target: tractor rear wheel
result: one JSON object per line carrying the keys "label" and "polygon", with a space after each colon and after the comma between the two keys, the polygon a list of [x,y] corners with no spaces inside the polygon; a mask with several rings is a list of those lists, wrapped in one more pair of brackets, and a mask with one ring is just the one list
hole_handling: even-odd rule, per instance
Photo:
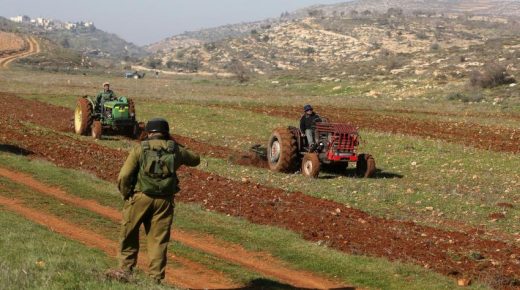
{"label": "tractor rear wheel", "polygon": [[304,155],[301,168],[302,175],[313,178],[317,178],[319,174],[321,165],[318,155],[319,154],[313,153],[308,153]]}
{"label": "tractor rear wheel", "polygon": [[92,132],[92,137],[96,139],[100,139],[102,134],[102,125],[100,121],[97,120],[93,122],[92,127],[91,134]]}
{"label": "tractor rear wheel", "polygon": [[374,173],[375,173],[376,169],[375,159],[369,154],[359,154],[358,156],[358,160],[356,166],[356,172],[357,176],[367,178],[373,177]]}
{"label": "tractor rear wheel", "polygon": [[92,120],[93,110],[92,105],[87,98],[80,98],[77,100],[76,107],[74,113],[74,125],[75,133],[79,135],[87,135],[90,129],[92,124]]}
{"label": "tractor rear wheel", "polygon": [[293,170],[295,171],[297,167],[297,155],[298,151],[296,138],[289,128],[279,128],[274,130],[269,140],[267,147],[267,156],[269,167],[271,170],[279,172],[290,172]]}
{"label": "tractor rear wheel", "polygon": [[127,99],[129,108],[129,113],[130,117],[135,118],[136,114],[135,116],[135,104],[133,100],[131,99]]}

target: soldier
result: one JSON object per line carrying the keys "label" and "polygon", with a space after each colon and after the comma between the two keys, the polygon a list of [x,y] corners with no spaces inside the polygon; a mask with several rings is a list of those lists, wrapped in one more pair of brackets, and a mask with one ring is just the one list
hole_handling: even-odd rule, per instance
{"label": "soldier", "polygon": [[99,113],[103,107],[103,103],[109,101],[115,100],[117,98],[116,97],[115,93],[111,90],[110,89],[110,85],[108,82],[104,82],[106,83],[103,83],[103,91],[99,93],[96,97],[96,109]]}
{"label": "soldier", "polygon": [[164,277],[167,257],[167,250],[173,217],[174,205],[174,196],[179,190],[176,172],[181,165],[196,166],[200,163],[200,156],[191,152],[171,139],[169,133],[169,125],[167,121],[161,118],[154,118],[147,123],[146,128],[148,138],[132,149],[120,172],[118,179],[118,187],[125,201],[122,213],[123,217],[121,229],[120,268],[128,275],[136,265],[139,248],[139,227],[143,223],[147,237],[147,248],[149,259],[149,274],[159,284]]}
{"label": "soldier", "polygon": [[302,133],[306,136],[310,150],[315,146],[315,142],[314,129],[316,122],[322,122],[322,120],[319,115],[316,114],[313,110],[312,106],[308,104],[304,106],[304,115],[301,117],[300,122],[300,129]]}

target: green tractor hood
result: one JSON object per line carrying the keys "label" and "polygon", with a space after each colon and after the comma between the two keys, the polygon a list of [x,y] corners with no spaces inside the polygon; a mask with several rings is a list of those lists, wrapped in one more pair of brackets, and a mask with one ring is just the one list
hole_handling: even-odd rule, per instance
{"label": "green tractor hood", "polygon": [[110,112],[105,116],[109,119],[117,120],[124,119],[132,119],[135,117],[131,111],[130,113],[130,105],[126,97],[119,97],[117,100],[113,101],[105,102],[104,105],[105,112]]}

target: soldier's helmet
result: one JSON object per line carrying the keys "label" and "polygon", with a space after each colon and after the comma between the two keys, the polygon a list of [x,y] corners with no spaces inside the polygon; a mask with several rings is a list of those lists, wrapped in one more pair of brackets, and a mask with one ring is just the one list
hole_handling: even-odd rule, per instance
{"label": "soldier's helmet", "polygon": [[164,133],[169,133],[169,125],[167,121],[165,119],[161,118],[154,118],[150,120],[147,123],[145,128],[146,132],[151,133],[157,132]]}
{"label": "soldier's helmet", "polygon": [[313,110],[312,106],[310,104],[306,104],[304,107],[304,111],[307,112],[305,111]]}
{"label": "soldier's helmet", "polygon": [[108,82],[104,82],[103,84],[103,88],[105,86],[110,86],[110,83]]}

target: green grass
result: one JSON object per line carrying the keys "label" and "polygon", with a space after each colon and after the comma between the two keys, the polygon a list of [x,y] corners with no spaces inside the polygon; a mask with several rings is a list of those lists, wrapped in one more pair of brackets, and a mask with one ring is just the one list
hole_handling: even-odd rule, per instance
{"label": "green grass", "polygon": [[123,284],[113,281],[109,281],[104,278],[103,272],[107,269],[115,266],[115,260],[109,258],[99,250],[89,248],[75,241],[69,240],[43,227],[30,222],[15,214],[4,210],[0,205],[0,246],[2,250],[0,254],[0,278],[3,289],[144,289],[163,289],[167,288],[154,285],[142,274],[138,274],[135,284]]}
{"label": "green grass", "polygon": [[[453,287],[455,281],[413,265],[403,263],[389,262],[383,259],[349,255],[302,240],[298,235],[282,229],[266,226],[255,225],[243,220],[203,210],[197,205],[180,203],[177,205],[174,226],[186,230],[212,234],[221,239],[241,244],[245,247],[252,250],[266,251],[298,268],[324,274],[360,287],[394,289],[449,289]],[[121,205],[121,200],[115,190],[115,185],[97,179],[85,173],[56,167],[49,163],[9,154],[0,153],[0,162],[2,166],[28,173],[49,184],[60,187],[73,194],[82,197],[96,200],[102,204],[117,207]],[[90,227],[107,227],[99,231],[110,231],[111,226],[97,223],[90,224],[84,222],[98,220],[85,211],[74,209],[68,212]],[[224,263],[219,267],[225,271],[233,272],[235,267]],[[70,207],[65,205],[54,204],[48,208],[58,215],[60,210],[52,207]],[[199,257],[203,255],[178,246],[180,252],[187,251],[192,255]],[[251,273],[234,272],[239,277],[255,277]],[[69,217],[66,210],[61,212]]]}
{"label": "green grass", "polygon": [[[375,156],[377,166],[381,171],[376,179],[363,179],[322,172],[319,179],[313,180],[298,174],[281,174],[258,168],[233,165],[225,160],[206,158],[208,166],[200,169],[223,175],[239,181],[243,178],[269,186],[281,188],[290,191],[299,191],[309,195],[332,200],[364,210],[375,215],[396,219],[413,220],[426,225],[432,225],[444,220],[458,221],[462,215],[466,224],[480,226],[513,234],[520,233],[520,209],[516,207],[512,209],[501,208],[496,204],[503,203],[518,204],[520,200],[516,189],[520,184],[520,178],[516,169],[520,161],[520,156],[512,154],[491,152],[435,141],[424,140],[406,136],[400,136],[369,132],[363,132],[364,140],[371,140],[363,146],[362,152],[369,152]],[[506,218],[498,221],[488,218],[488,214],[506,211]],[[352,173],[353,169],[345,171]]]}
{"label": "green grass", "polygon": [[[104,81],[111,81],[116,94],[128,96],[138,101],[138,112],[141,101],[191,101],[204,102],[208,101],[249,102],[257,104],[286,105],[309,103],[339,107],[369,108],[373,109],[394,108],[402,109],[404,104],[407,109],[443,112],[447,111],[456,113],[465,112],[507,112],[520,113],[520,107],[516,98],[511,97],[496,105],[492,105],[492,100],[497,96],[514,93],[514,88],[501,87],[483,92],[489,101],[471,104],[446,100],[446,96],[453,92],[465,92],[469,90],[463,82],[454,82],[444,86],[439,86],[427,78],[407,78],[396,80],[343,80],[339,83],[332,82],[312,81],[294,78],[289,81],[260,77],[246,84],[239,84],[234,80],[211,77],[187,76],[169,76],[163,75],[159,78],[147,78],[140,80],[124,79],[118,71],[87,75],[41,72],[18,69],[0,71],[0,83],[3,92],[11,92],[19,95],[43,98],[56,104],[60,100],[66,100],[72,107],[76,96],[96,95]],[[374,98],[366,95],[371,91],[380,92],[380,97]],[[339,85],[343,87],[339,90],[332,89]],[[272,80],[278,80],[280,84],[273,84]]]}
{"label": "green grass", "polygon": [[[504,202],[514,204],[519,202],[514,190],[519,186],[520,178],[516,170],[520,157],[514,154],[491,152],[469,148],[444,142],[368,131],[361,134],[367,142],[361,150],[375,155],[378,168],[383,169],[383,175],[390,178],[371,180],[360,180],[342,177],[310,181],[299,176],[275,174],[261,169],[230,166],[226,160],[211,160],[209,168],[201,169],[239,180],[246,177],[264,184],[289,190],[294,190],[348,204],[377,215],[397,219],[415,220],[425,224],[439,224],[446,220],[458,220],[461,215],[467,216],[466,222],[474,226],[481,226],[514,234],[519,232],[520,208],[508,209],[500,208],[497,203]],[[193,138],[207,143],[245,151],[253,144],[264,144],[272,129],[289,124],[296,125],[297,120],[254,113],[245,110],[204,106],[218,101],[160,101],[155,100],[141,104],[139,114],[145,119],[158,115],[165,116],[171,123],[175,133]],[[128,140],[115,138],[99,143],[109,147],[127,149],[132,145]],[[496,221],[487,217],[493,213],[506,211],[506,218]],[[64,104],[65,99],[54,99],[44,98],[44,100]],[[92,142],[91,137],[77,137],[67,132],[68,136]],[[254,106],[255,102],[246,101],[239,103],[245,106]],[[415,118],[433,118],[419,115]],[[410,118],[413,113],[403,113]],[[509,126],[517,121],[510,120]],[[492,118],[482,118],[488,121]]]}
{"label": "green grass", "polygon": [[[45,195],[25,186],[0,177],[0,181],[4,188],[4,192],[0,193],[0,196],[14,198],[21,201],[30,208],[36,204],[39,211],[43,211],[103,236],[117,243],[120,229],[119,223],[82,208],[69,204],[63,203],[59,200]],[[174,253],[176,256],[188,258],[218,272],[221,272],[242,283],[246,284],[255,279],[261,279],[265,277],[218,259],[211,255],[187,247],[179,243],[175,242],[170,244],[170,253]],[[141,249],[146,250],[145,233],[141,230]],[[169,259],[168,263],[178,267],[176,259]]]}

